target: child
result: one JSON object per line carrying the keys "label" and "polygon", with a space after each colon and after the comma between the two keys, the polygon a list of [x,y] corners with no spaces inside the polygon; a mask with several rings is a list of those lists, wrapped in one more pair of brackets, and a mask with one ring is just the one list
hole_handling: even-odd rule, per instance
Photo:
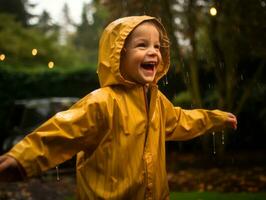
{"label": "child", "polygon": [[217,110],[212,111],[199,109],[193,110],[184,110],[178,107],[174,107],[171,103],[158,89],[156,83],[162,76],[166,74],[169,66],[169,47],[168,40],[165,30],[159,21],[149,16],[133,16],[119,19],[111,23],[104,31],[100,41],[98,71],[101,88],[87,95],[68,110],[57,114],[42,125],[15,146],[5,155],[0,157],[0,180],[16,180],[18,175],[30,177],[56,166],[77,154],[77,180],[78,200],[93,199],[169,199],[169,193],[165,163],[165,140],[188,140],[214,130],[220,130],[226,127],[236,128],[237,120],[233,114]]}

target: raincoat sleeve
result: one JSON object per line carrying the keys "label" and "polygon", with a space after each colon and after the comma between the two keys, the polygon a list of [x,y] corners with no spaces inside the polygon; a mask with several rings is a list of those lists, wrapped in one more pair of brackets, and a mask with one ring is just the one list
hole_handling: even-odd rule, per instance
{"label": "raincoat sleeve", "polygon": [[7,155],[14,157],[24,168],[28,177],[39,174],[39,173],[55,166],[71,158],[80,151],[86,149],[86,151],[93,152],[105,134],[107,129],[108,123],[105,115],[107,112],[105,103],[99,103],[89,97],[86,97],[68,110],[58,113],[26,137],[9,151]]}
{"label": "raincoat sleeve", "polygon": [[163,100],[164,102],[165,128],[166,136],[166,140],[178,140],[182,141],[191,139],[206,133],[213,131],[220,131],[226,127],[226,122],[228,115],[228,113],[218,110],[206,110],[202,109],[186,110],[179,107],[174,107],[165,96]]}

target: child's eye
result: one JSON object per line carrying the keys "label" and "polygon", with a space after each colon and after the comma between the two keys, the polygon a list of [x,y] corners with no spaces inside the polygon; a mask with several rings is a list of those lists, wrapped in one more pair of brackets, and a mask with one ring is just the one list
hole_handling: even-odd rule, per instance
{"label": "child's eye", "polygon": [[161,45],[160,47],[160,44],[158,44],[153,47],[156,49],[160,49]]}
{"label": "child's eye", "polygon": [[137,44],[137,47],[146,47],[146,44],[144,43],[141,43]]}

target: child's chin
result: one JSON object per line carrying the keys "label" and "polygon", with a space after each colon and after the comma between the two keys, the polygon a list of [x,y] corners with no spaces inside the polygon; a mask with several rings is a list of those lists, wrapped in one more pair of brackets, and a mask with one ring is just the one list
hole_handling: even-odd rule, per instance
{"label": "child's chin", "polygon": [[154,77],[150,77],[152,78],[144,78],[143,81],[144,84],[149,84],[153,82],[154,81]]}
{"label": "child's chin", "polygon": [[142,84],[148,84],[153,82],[155,77],[155,74],[148,74],[150,75],[144,74],[140,74],[139,79],[138,77],[138,82]]}

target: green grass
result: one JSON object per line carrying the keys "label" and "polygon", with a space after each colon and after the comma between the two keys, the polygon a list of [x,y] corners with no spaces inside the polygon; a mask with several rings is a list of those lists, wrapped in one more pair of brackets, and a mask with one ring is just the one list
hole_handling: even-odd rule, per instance
{"label": "green grass", "polygon": [[75,196],[71,196],[69,197],[65,197],[64,200],[76,200]]}
{"label": "green grass", "polygon": [[[170,196],[170,200],[266,200],[266,193],[226,193],[208,192],[171,192]],[[75,197],[73,196],[69,197],[67,197],[63,200],[75,200]]]}
{"label": "green grass", "polygon": [[172,192],[170,195],[170,200],[266,200],[266,193],[226,193],[208,192]]}

